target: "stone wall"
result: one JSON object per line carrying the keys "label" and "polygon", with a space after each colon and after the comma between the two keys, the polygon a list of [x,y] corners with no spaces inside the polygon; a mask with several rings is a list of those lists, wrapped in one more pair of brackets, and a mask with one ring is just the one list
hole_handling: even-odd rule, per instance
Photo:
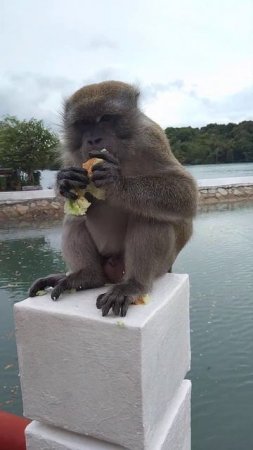
{"label": "stone wall", "polygon": [[[57,197],[52,196],[53,192],[46,192],[40,191],[41,198],[24,199],[20,198],[16,199],[9,199],[5,201],[0,196],[0,224],[19,221],[28,223],[35,220],[40,221],[44,221],[61,219],[63,216],[63,200]],[[240,185],[230,184],[232,185],[216,186],[199,186],[199,209],[202,210],[205,205],[213,205],[246,201],[253,201],[253,184],[249,185]]]}
{"label": "stone wall", "polygon": [[8,201],[4,203],[0,203],[0,224],[4,224],[8,222],[20,221],[26,222],[30,222],[35,220],[42,221],[50,219],[55,220],[63,218],[63,201],[55,197],[56,198],[39,199],[35,199],[16,202]]}
{"label": "stone wall", "polygon": [[199,186],[199,204],[202,205],[220,203],[235,202],[253,200],[253,185],[226,185],[222,186]]}

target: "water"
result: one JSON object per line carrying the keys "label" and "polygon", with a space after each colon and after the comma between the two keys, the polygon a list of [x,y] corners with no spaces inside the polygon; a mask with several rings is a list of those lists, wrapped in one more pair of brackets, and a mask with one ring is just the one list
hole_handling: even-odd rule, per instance
{"label": "water", "polygon": [[[249,176],[253,176],[253,163],[239,163],[235,164],[215,164],[203,165],[187,166],[187,168],[192,174],[196,179],[226,178],[235,177]],[[53,187],[55,182],[56,171],[44,170],[46,171],[42,171],[41,184],[44,189]]]}
{"label": "water", "polygon": [[187,168],[192,174],[196,179],[200,179],[223,178],[228,178],[253,176],[253,163],[242,163],[234,164],[216,164],[202,165],[186,166]]}
{"label": "water", "polygon": [[[252,274],[253,258],[253,205],[236,207],[232,205],[231,209],[200,214],[196,221],[194,237],[179,257],[173,271],[190,274],[191,286],[191,324],[192,368],[190,376],[193,382],[192,409],[192,450],[248,450],[253,448],[253,325],[253,278]],[[0,403],[0,408],[21,415],[22,410],[14,332],[12,308],[14,303],[23,299],[31,282],[37,277],[53,272],[61,271],[64,267],[59,251],[60,243],[60,228],[55,226],[50,228],[0,231]]]}

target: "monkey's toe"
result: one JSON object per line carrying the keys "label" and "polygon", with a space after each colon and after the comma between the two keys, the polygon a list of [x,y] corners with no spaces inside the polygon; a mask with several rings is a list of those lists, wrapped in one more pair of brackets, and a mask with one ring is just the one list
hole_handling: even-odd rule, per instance
{"label": "monkey's toe", "polygon": [[38,291],[43,290],[47,287],[47,283],[45,278],[41,278],[37,280],[36,280],[29,289],[28,292],[29,297],[35,297]]}
{"label": "monkey's toe", "polygon": [[57,301],[61,294],[68,289],[67,282],[67,278],[64,278],[66,279],[61,280],[54,288],[51,293],[51,298],[53,301]]}
{"label": "monkey's toe", "polygon": [[97,298],[96,303],[96,307],[99,309],[101,309],[105,301],[104,299],[106,295],[107,294],[100,294]]}

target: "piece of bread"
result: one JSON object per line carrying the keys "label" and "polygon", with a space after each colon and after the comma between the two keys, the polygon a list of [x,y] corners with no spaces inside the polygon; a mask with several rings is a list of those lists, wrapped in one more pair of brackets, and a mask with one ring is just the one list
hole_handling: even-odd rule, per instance
{"label": "piece of bread", "polygon": [[87,170],[89,178],[92,174],[92,169],[95,164],[105,161],[103,159],[99,158],[90,158],[89,160],[82,164],[82,168]]}

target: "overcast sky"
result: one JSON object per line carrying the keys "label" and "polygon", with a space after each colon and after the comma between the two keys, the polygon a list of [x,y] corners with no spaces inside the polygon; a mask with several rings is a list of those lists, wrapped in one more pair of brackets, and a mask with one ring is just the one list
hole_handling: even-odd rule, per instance
{"label": "overcast sky", "polygon": [[253,0],[74,0],[0,0],[0,116],[7,114],[16,115],[20,118],[40,117],[54,128],[59,124],[63,98],[84,84],[110,79],[116,79],[136,83],[142,91],[142,110],[163,126],[201,126],[209,122],[226,123],[230,121],[237,122],[253,118]]}

